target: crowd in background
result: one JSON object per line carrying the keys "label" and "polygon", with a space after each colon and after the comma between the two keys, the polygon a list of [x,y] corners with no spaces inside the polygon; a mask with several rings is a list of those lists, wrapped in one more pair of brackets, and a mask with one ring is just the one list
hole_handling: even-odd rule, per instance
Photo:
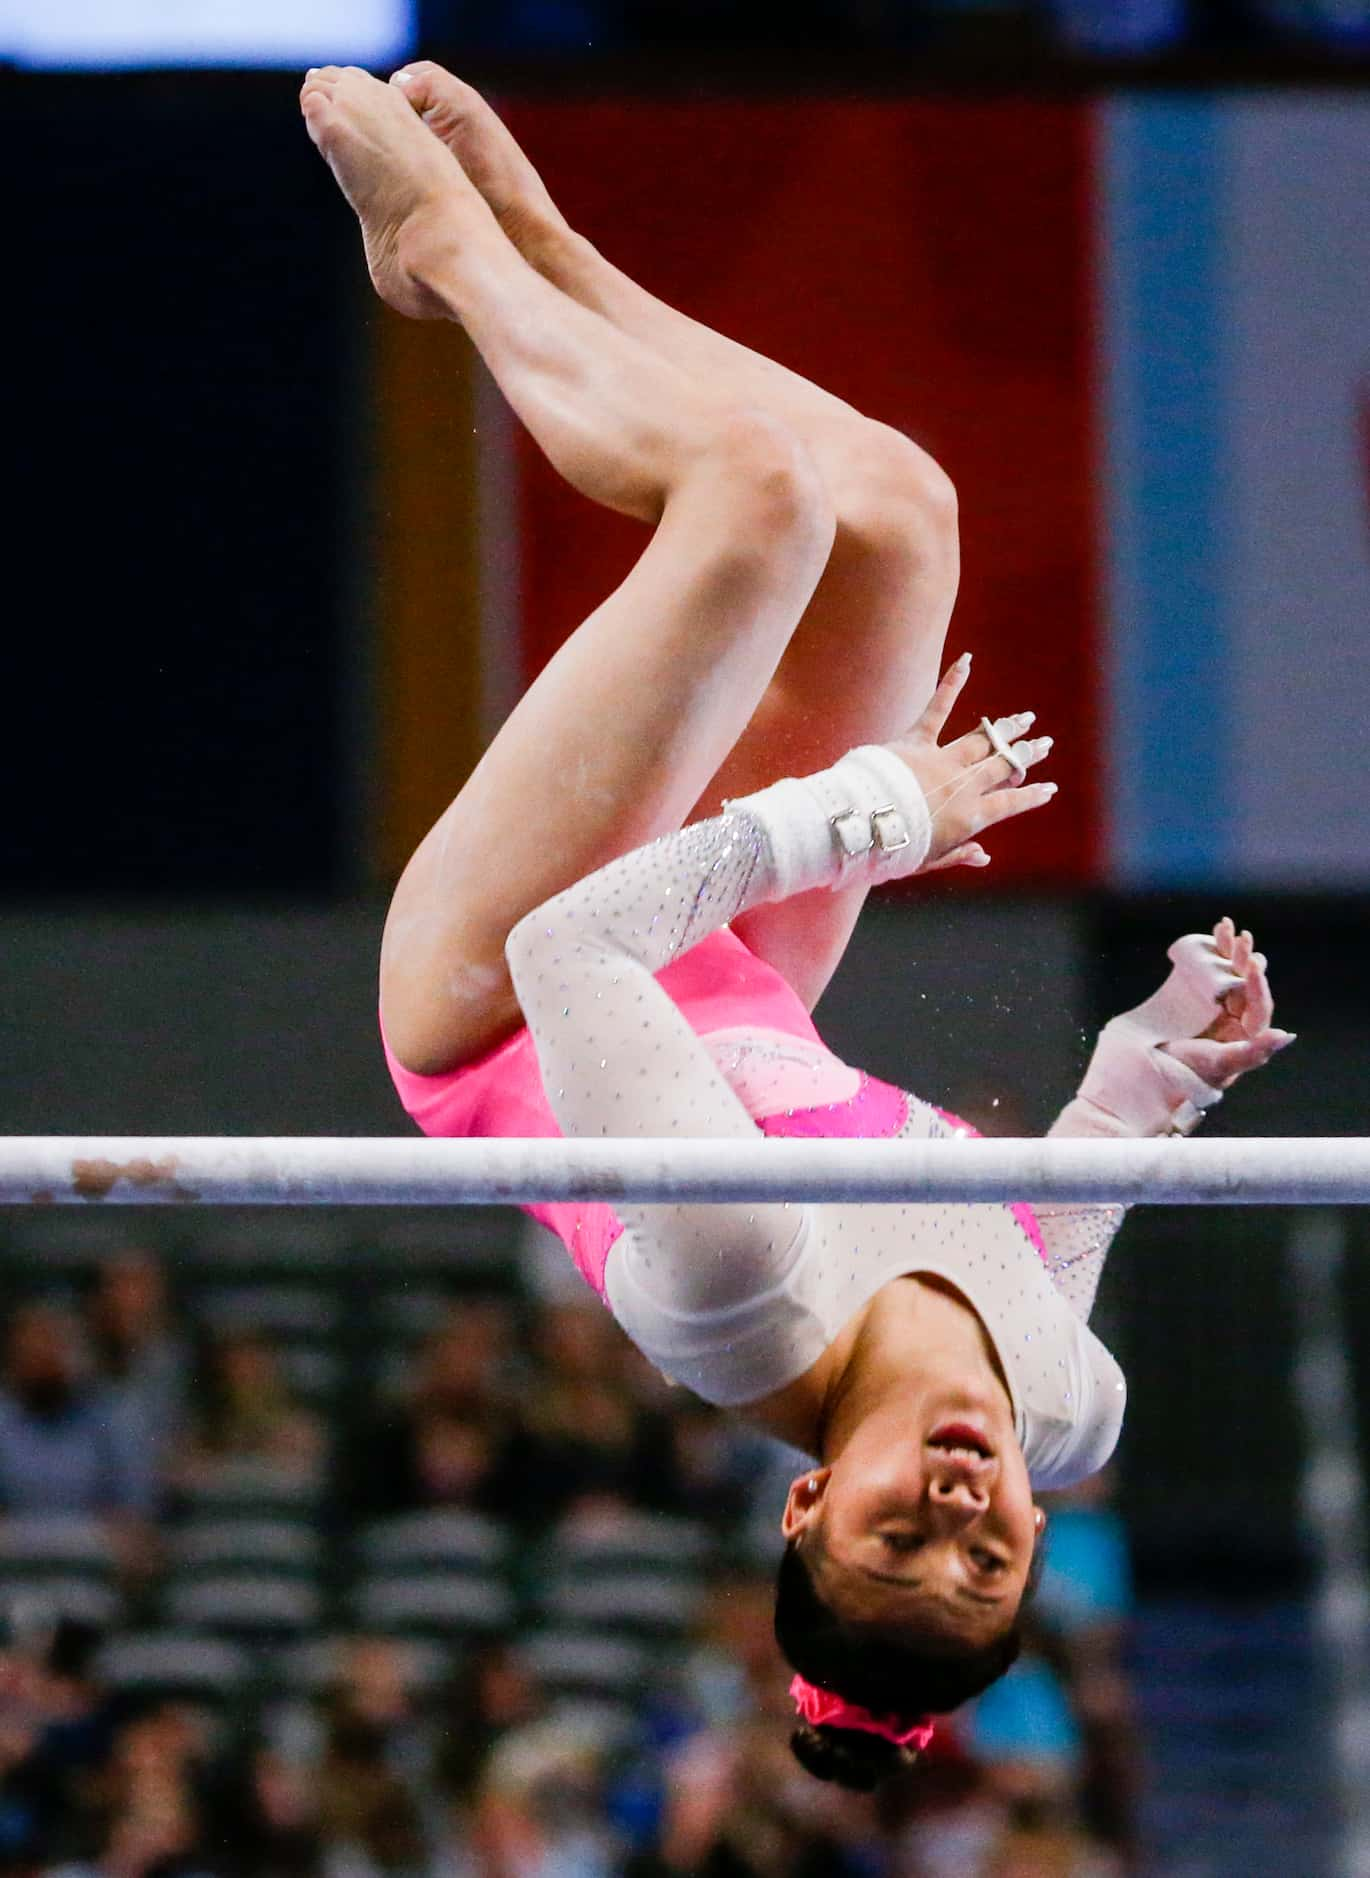
{"label": "crowd in background", "polygon": [[[1128,1595],[1126,1549],[1103,1481],[1052,1506],[1046,1570],[1020,1665],[973,1708],[947,1719],[919,1768],[869,1801],[811,1780],[788,1755],[788,1676],[770,1635],[771,1582],[784,1480],[806,1463],[664,1384],[634,1353],[593,1297],[486,1291],[449,1299],[409,1347],[368,1350],[369,1365],[323,1386],[249,1313],[216,1321],[170,1293],[162,1265],[144,1250],[119,1250],[63,1295],[15,1300],[4,1324],[0,1412],[0,1563],[9,1532],[54,1519],[98,1521],[116,1561],[118,1618],[62,1609],[31,1582],[7,1600],[0,1668],[0,1871],[43,1878],[575,1878],[1114,1878],[1138,1870],[1136,1729],[1123,1661]],[[294,1486],[329,1554],[381,1521],[455,1508],[509,1534],[523,1598],[517,1616],[449,1636],[431,1621],[329,1628],[324,1669],[298,1682],[267,1676],[249,1702],[152,1679],[130,1688],[112,1669],[111,1636],[165,1624],[167,1570],[205,1497],[248,1468]],[[644,1513],[703,1537],[705,1566],[678,1633],[656,1641],[649,1676],[606,1705],[547,1686],[527,1601],[542,1561]]]}

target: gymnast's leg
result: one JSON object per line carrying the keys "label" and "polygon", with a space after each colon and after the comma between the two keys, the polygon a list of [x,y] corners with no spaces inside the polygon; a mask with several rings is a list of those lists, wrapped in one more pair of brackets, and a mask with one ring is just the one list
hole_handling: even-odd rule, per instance
{"label": "gymnast's leg", "polygon": [[395,893],[382,954],[382,1010],[391,1045],[407,1068],[439,1074],[487,1048],[521,1021],[502,955],[507,935],[523,914],[612,857],[682,824],[747,724],[817,583],[833,542],[832,512],[810,455],[787,428],[731,396],[720,396],[551,286],[523,261],[449,154],[425,130],[399,91],[352,69],[324,68],[307,78],[301,101],[309,130],[360,218],[372,279],[387,301],[413,316],[460,319],[513,406],[556,468],[584,494],[656,525],[648,547],[622,587],[571,637],[519,704],[459,797],[421,844]]}
{"label": "gymnast's leg", "polygon": [[[512,241],[543,277],[714,393],[768,411],[802,439],[819,467],[837,515],[836,543],[822,580],[757,712],[699,804],[703,812],[776,778],[828,765],[855,743],[885,740],[916,720],[936,684],[958,576],[955,495],[948,478],[916,444],[793,373],[670,308],[628,278],[567,225],[533,166],[497,115],[476,91],[436,65],[424,61],[398,72],[395,80],[433,132],[452,150]],[[783,972],[812,1007],[839,959],[865,894],[858,887],[843,894],[815,893],[753,911],[737,923],[742,937]]]}

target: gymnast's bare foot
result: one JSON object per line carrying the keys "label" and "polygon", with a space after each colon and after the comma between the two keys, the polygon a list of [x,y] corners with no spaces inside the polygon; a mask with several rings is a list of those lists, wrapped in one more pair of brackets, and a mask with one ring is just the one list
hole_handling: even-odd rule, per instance
{"label": "gymnast's bare foot", "polygon": [[301,107],[311,139],[320,150],[361,223],[368,268],[376,291],[394,309],[413,318],[443,318],[449,309],[424,281],[444,252],[450,252],[470,205],[485,214],[449,153],[427,133],[400,92],[357,68],[329,66],[308,72],[301,94]]}
{"label": "gymnast's bare foot", "polygon": [[468,178],[488,204],[511,242],[538,268],[571,232],[533,165],[496,112],[478,91],[432,61],[416,61],[393,74],[390,83],[406,97],[431,133],[449,148]]}

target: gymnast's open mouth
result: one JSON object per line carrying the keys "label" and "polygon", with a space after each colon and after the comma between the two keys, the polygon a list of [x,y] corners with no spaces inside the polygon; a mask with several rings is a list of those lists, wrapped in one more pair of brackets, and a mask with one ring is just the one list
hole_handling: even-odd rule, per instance
{"label": "gymnast's open mouth", "polygon": [[932,1432],[927,1441],[929,1447],[948,1454],[969,1456],[981,1460],[992,1460],[995,1456],[994,1448],[985,1435],[971,1424],[958,1422],[941,1425]]}

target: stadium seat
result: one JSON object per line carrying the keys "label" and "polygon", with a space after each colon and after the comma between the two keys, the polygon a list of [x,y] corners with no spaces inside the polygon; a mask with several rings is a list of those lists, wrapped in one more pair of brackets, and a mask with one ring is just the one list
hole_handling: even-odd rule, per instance
{"label": "stadium seat", "polygon": [[576,1693],[552,1697],[549,1703],[548,1720],[553,1726],[564,1724],[580,1740],[592,1739],[601,1754],[615,1757],[631,1750],[641,1733],[639,1717],[631,1703]]}
{"label": "stadium seat", "polygon": [[516,1615],[513,1596],[499,1579],[462,1574],[426,1572],[403,1575],[388,1575],[363,1581],[354,1591],[353,1610],[358,1623],[379,1633],[454,1638],[466,1635],[478,1636],[510,1628]]}
{"label": "stadium seat", "polygon": [[98,1582],[112,1581],[118,1574],[118,1559],[104,1521],[79,1515],[19,1515],[0,1519],[0,1577],[50,1572],[72,1577],[86,1576]]}
{"label": "stadium seat", "polygon": [[37,1623],[62,1615],[104,1628],[116,1621],[122,1611],[117,1553],[104,1523],[98,1520],[74,1515],[27,1515],[0,1519],[0,1607],[14,1623],[29,1615]]}
{"label": "stadium seat", "polygon": [[291,1516],[310,1517],[322,1495],[322,1477],[269,1461],[245,1460],[220,1466],[202,1480],[190,1482],[177,1491],[186,1518],[222,1519],[229,1518],[264,1520]]}
{"label": "stadium seat", "polygon": [[234,1519],[191,1522],[172,1535],[169,1544],[169,1564],[178,1579],[195,1574],[268,1570],[277,1575],[298,1575],[313,1578],[322,1564],[322,1545],[317,1531],[305,1522]]}
{"label": "stadium seat", "polygon": [[227,1708],[240,1699],[253,1680],[253,1661],[248,1652],[224,1640],[189,1633],[156,1631],[124,1634],[107,1643],[99,1653],[95,1667],[98,1677],[117,1694],[179,1697]]}
{"label": "stadium seat", "polygon": [[453,1293],[435,1288],[417,1288],[385,1291],[376,1302],[373,1323],[379,1338],[388,1343],[401,1343],[409,1347],[425,1338],[436,1328],[442,1325],[453,1305]]}
{"label": "stadium seat", "polygon": [[223,1334],[244,1331],[260,1332],[280,1342],[327,1341],[340,1329],[341,1309],[330,1285],[284,1285],[263,1283],[204,1288],[193,1301],[194,1316],[210,1331]]}
{"label": "stadium seat", "polygon": [[298,1397],[311,1404],[325,1404],[337,1394],[345,1378],[344,1366],[337,1351],[330,1346],[288,1342],[277,1345],[277,1358],[287,1382]]}
{"label": "stadium seat", "polygon": [[313,1403],[324,1402],[338,1391],[343,1372],[340,1348],[343,1338],[343,1309],[331,1283],[317,1285],[260,1283],[206,1288],[193,1302],[194,1315],[203,1328],[217,1337],[242,1332],[260,1335],[272,1346],[284,1376],[296,1394]]}
{"label": "stadium seat", "polygon": [[359,1554],[371,1576],[392,1572],[410,1573],[423,1568],[486,1572],[499,1569],[508,1553],[510,1541],[506,1528],[481,1514],[461,1510],[447,1510],[410,1514],[377,1522],[363,1529],[358,1539]]}
{"label": "stadium seat", "polygon": [[701,1603],[701,1589],[696,1582],[672,1573],[650,1573],[644,1570],[606,1575],[580,1575],[554,1578],[539,1589],[538,1604],[543,1617],[572,1626],[647,1637],[679,1636],[694,1623]]}
{"label": "stadium seat", "polygon": [[634,1570],[695,1573],[706,1562],[712,1545],[708,1529],[698,1522],[664,1514],[614,1508],[602,1514],[571,1516],[558,1526],[548,1547],[559,1569],[592,1572]]}
{"label": "stadium seat", "polygon": [[269,1641],[298,1637],[318,1627],[322,1613],[322,1601],[318,1588],[295,1577],[246,1572],[175,1579],[163,1589],[163,1608],[170,1623],[186,1629],[211,1631],[244,1641]]}
{"label": "stadium seat", "polygon": [[105,1631],[115,1626],[122,1618],[123,1601],[116,1588],[89,1577],[44,1572],[41,1577],[0,1579],[0,1618],[10,1630],[40,1629],[60,1618],[68,1618]]}
{"label": "stadium seat", "polygon": [[534,1634],[519,1643],[518,1656],[551,1695],[593,1695],[628,1703],[647,1680],[653,1660],[652,1652],[639,1643],[622,1638],[575,1631],[549,1630]]}
{"label": "stadium seat", "polygon": [[[280,1651],[272,1652],[265,1667],[271,1684],[279,1691],[297,1696],[319,1697],[326,1694],[338,1680],[345,1664],[347,1652],[356,1634],[344,1636],[332,1635],[311,1638]],[[410,1687],[427,1692],[442,1684],[450,1675],[454,1664],[451,1650],[432,1640],[412,1636],[392,1639],[405,1653]]]}

